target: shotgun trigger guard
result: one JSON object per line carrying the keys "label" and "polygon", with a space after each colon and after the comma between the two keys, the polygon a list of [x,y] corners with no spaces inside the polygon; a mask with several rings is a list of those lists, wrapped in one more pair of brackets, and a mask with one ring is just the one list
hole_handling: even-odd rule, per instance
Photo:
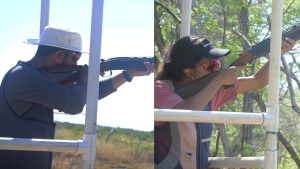
{"label": "shotgun trigger guard", "polygon": [[107,76],[111,76],[112,75],[112,71],[110,69],[109,71],[109,75]]}
{"label": "shotgun trigger guard", "polygon": [[[100,73],[100,76],[105,77],[110,77],[112,74],[112,70],[109,70],[109,75],[104,75],[106,74],[102,75]],[[106,72],[108,71],[103,71]]]}

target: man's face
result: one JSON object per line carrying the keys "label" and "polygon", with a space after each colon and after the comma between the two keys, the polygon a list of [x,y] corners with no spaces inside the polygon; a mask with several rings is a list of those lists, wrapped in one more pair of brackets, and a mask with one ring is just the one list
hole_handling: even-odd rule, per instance
{"label": "man's face", "polygon": [[77,52],[65,50],[63,51],[64,55],[64,59],[62,64],[60,65],[77,65],[77,61],[80,59],[81,55],[81,53],[79,52]]}

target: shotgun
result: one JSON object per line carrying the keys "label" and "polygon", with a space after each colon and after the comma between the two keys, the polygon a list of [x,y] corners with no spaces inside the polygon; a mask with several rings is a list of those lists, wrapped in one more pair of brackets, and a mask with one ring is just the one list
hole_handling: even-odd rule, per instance
{"label": "shotgun", "polygon": [[[141,70],[141,71],[146,70],[146,68],[144,64],[145,60],[152,64],[154,64],[154,57],[114,57],[106,60],[105,59],[101,59],[100,66],[100,71],[110,71],[110,75],[108,76],[112,75],[112,70],[128,70],[132,69]],[[75,83],[78,79],[82,65],[61,65],[57,66],[47,67],[40,69],[40,70],[46,77],[53,81],[55,81],[64,86],[68,86]]]}
{"label": "shotgun", "polygon": [[[240,57],[230,64],[229,67],[233,66],[237,66],[246,65],[246,64],[251,62],[256,59],[266,55],[266,54],[270,53],[270,37],[253,46],[248,50],[241,55],[240,56]],[[184,100],[194,95],[202,90],[212,79],[218,75],[218,71],[209,74],[197,80],[190,84],[176,90],[174,92],[180,96]],[[300,24],[298,24],[283,30],[282,34],[282,38],[284,41],[284,38],[288,37],[296,41],[300,39]],[[234,83],[233,85],[229,85],[223,86],[224,90],[235,86]]]}

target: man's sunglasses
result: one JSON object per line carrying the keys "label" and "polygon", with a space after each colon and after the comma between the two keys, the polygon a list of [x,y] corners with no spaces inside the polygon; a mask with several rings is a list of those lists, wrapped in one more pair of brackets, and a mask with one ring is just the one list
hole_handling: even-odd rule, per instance
{"label": "man's sunglasses", "polygon": [[63,50],[63,52],[69,55],[72,55],[73,56],[73,60],[77,62],[80,58],[82,53],[73,51]]}

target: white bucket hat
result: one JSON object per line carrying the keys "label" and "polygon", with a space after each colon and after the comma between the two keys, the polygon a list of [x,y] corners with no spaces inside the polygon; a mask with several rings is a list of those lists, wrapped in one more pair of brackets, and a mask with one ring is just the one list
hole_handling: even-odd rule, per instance
{"label": "white bucket hat", "polygon": [[84,53],[88,53],[83,51],[82,50],[82,44],[81,35],[75,30],[66,26],[58,25],[47,25],[43,30],[40,36],[40,39],[28,39],[23,41],[24,43],[36,45],[40,45],[51,46],[69,50]]}

